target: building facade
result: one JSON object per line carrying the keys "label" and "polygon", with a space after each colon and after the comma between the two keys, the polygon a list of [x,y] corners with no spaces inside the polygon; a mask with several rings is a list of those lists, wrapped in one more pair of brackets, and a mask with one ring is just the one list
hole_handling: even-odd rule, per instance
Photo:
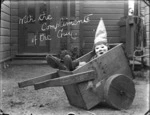
{"label": "building facade", "polygon": [[[0,63],[5,61],[14,57],[18,54],[39,54],[45,53],[58,54],[62,50],[66,49],[68,50],[72,49],[76,47],[82,55],[90,51],[93,47],[93,43],[96,29],[99,22],[100,18],[103,18],[105,24],[108,37],[108,43],[117,43],[121,42],[120,33],[120,29],[119,22],[122,17],[128,16],[128,0],[102,0],[96,1],[84,0],[80,1],[72,0],[71,1],[67,0],[58,0],[60,1],[48,0],[50,1],[42,0],[37,2],[36,0],[6,0],[1,3],[1,22],[0,26],[1,30],[0,37],[1,35],[0,42]],[[145,54],[148,54],[149,50],[149,7],[140,0],[140,11],[143,13],[146,26],[146,41]],[[146,57],[147,63],[148,63],[150,57]]]}

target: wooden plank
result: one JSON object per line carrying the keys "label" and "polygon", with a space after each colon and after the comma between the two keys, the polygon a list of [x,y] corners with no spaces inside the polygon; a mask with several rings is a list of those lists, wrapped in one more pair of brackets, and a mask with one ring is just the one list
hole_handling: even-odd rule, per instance
{"label": "wooden plank", "polygon": [[14,44],[18,44],[18,37],[15,37],[11,36],[11,43]]}
{"label": "wooden plank", "polygon": [[10,37],[8,36],[1,36],[0,39],[0,43],[3,44],[9,44],[10,42]]}
{"label": "wooden plank", "polygon": [[6,6],[10,7],[10,0],[4,0],[3,4],[7,5]]}
{"label": "wooden plank", "polygon": [[10,55],[10,51],[3,51],[5,52],[0,52],[0,59],[2,62],[2,60],[12,57]]}
{"label": "wooden plank", "polygon": [[[107,37],[108,43],[119,43],[120,41],[120,37],[118,36],[119,37],[114,37],[110,36],[112,37]],[[94,43],[94,37],[86,37],[85,40],[86,38],[85,44],[88,43]]]}
{"label": "wooden plank", "polygon": [[84,55],[90,52],[92,49],[87,49],[83,48],[85,49],[82,51],[83,56]]}
{"label": "wooden plank", "polygon": [[18,23],[11,23],[11,29],[16,30],[18,30],[18,25],[19,27]]}
{"label": "wooden plank", "polygon": [[24,82],[20,82],[19,81],[18,86],[21,88],[33,85],[37,83],[51,79],[59,77],[58,73],[56,72],[52,72],[54,73],[49,73],[39,77],[33,78],[28,80],[22,81]]}
{"label": "wooden plank", "polygon": [[[104,20],[105,27],[106,26],[117,26],[119,22],[119,20]],[[92,26],[98,25],[99,21],[100,20],[92,20],[87,24],[85,25],[91,25],[89,26],[94,25]]]}
{"label": "wooden plank", "polygon": [[[84,27],[84,31],[92,31],[96,32],[97,26],[98,25],[85,25]],[[106,26],[106,31],[119,31],[120,30],[119,26]]]}
{"label": "wooden plank", "polygon": [[75,17],[78,18],[80,13],[78,12],[81,12],[76,10],[75,13]]}
{"label": "wooden plank", "polygon": [[11,50],[17,50],[18,48],[18,44],[12,44],[11,46]]}
{"label": "wooden plank", "polygon": [[128,16],[128,10],[129,12],[128,5],[128,0],[123,0],[124,4],[124,8],[123,6],[124,10],[124,16]]}
{"label": "wooden plank", "polygon": [[145,9],[145,14],[148,15],[150,14],[150,8],[147,6]]}
{"label": "wooden plank", "polygon": [[11,22],[15,23],[19,23],[19,21],[18,18],[19,20],[18,16],[11,16]]}
{"label": "wooden plank", "polygon": [[150,23],[147,23],[146,28],[146,32],[149,32],[150,30]]}
{"label": "wooden plank", "polygon": [[126,38],[125,51],[127,54],[127,56],[132,57],[133,55],[133,53],[135,49],[135,43],[134,40],[135,42],[134,35],[134,31],[135,27],[134,29],[133,25],[129,25],[128,23],[130,19],[128,17],[127,21],[126,30]]}
{"label": "wooden plank", "polygon": [[70,104],[77,107],[85,109],[87,109],[85,104],[84,99],[83,99],[79,89],[77,85],[73,84],[74,85],[64,86],[63,87],[64,89],[67,97]]}
{"label": "wooden plank", "polygon": [[9,7],[4,4],[2,4],[1,7],[1,11],[5,12],[5,13],[10,15],[10,7]]}
{"label": "wooden plank", "polygon": [[10,36],[10,29],[7,29],[1,28],[1,36]]}
{"label": "wooden plank", "polygon": [[[53,0],[53,4],[51,4],[51,0],[48,6],[49,8],[50,6],[50,13],[49,11],[50,15],[52,12],[55,14],[53,18],[56,19],[52,21],[51,24],[54,25],[58,22],[56,21],[61,19],[59,18],[63,18],[60,16],[62,15],[61,11],[62,9],[62,5],[60,4],[64,1],[61,0],[60,2],[54,1]],[[53,53],[59,53],[60,49],[60,40],[61,39],[57,38],[57,36],[56,32],[52,31],[50,31],[50,33],[53,39],[50,41],[50,52]],[[57,5],[57,7],[54,6]],[[68,40],[67,38],[66,40]],[[68,44],[68,41],[67,42]]]}
{"label": "wooden plank", "polygon": [[[82,48],[84,47],[84,43],[85,39],[83,38],[83,34],[84,28],[83,30],[84,25],[80,25],[80,31],[79,35],[80,41],[80,50],[81,48],[83,52],[84,49]],[[79,13],[79,19],[84,19],[83,6],[83,2],[80,1],[80,7],[79,5],[80,9],[80,13],[79,11],[80,15]]]}
{"label": "wooden plank", "polygon": [[11,30],[11,36],[13,36],[17,37],[18,35],[18,30],[13,30],[15,29]]}
{"label": "wooden plank", "polygon": [[96,8],[109,8],[122,9],[124,8],[124,2],[120,1],[121,2],[117,1],[88,1],[84,2],[83,0],[84,4],[84,8],[85,7],[91,8],[89,7]]}
{"label": "wooden plank", "polygon": [[[91,15],[89,19],[92,20],[100,20],[101,16],[103,19],[105,23],[105,20],[121,20],[119,19],[125,15],[122,14],[93,14],[92,17]],[[82,14],[85,16],[87,16],[87,14]],[[83,18],[82,17],[82,19],[83,19]]]}
{"label": "wooden plank", "polygon": [[[120,34],[119,31],[107,31],[107,36],[110,37],[119,37]],[[95,32],[91,31],[84,31],[83,34],[84,34],[83,37],[93,37],[94,39],[95,35]]]}
{"label": "wooden plank", "polygon": [[1,27],[3,28],[10,29],[10,22],[2,20],[1,21]]}
{"label": "wooden plank", "polygon": [[58,75],[62,77],[63,76],[69,75],[73,74],[72,71],[60,70],[58,70]]}
{"label": "wooden plank", "polygon": [[18,52],[17,48],[16,50],[11,50],[11,57],[14,57]]}
{"label": "wooden plank", "polygon": [[72,46],[71,47],[71,48],[77,46],[78,48],[79,44],[77,43],[80,43],[80,38],[78,37],[74,38],[76,39],[71,39]]}
{"label": "wooden plank", "polygon": [[144,2],[144,1],[139,2],[141,3],[141,5],[140,3],[141,7],[145,8],[147,6]]}
{"label": "wooden plank", "polygon": [[6,12],[1,12],[1,20],[4,20],[10,22],[10,15],[5,13]]}
{"label": "wooden plank", "polygon": [[[150,40],[150,32],[146,32],[146,37],[147,41]],[[149,47],[150,47],[150,46],[149,45]]]}
{"label": "wooden plank", "polygon": [[[18,1],[11,1],[11,8],[16,9],[18,9]],[[20,1],[21,0],[19,0],[19,1]]]}
{"label": "wooden plank", "polygon": [[11,50],[10,49],[10,44],[0,44],[0,52],[7,51]]}
{"label": "wooden plank", "polygon": [[108,37],[108,43],[120,43],[121,39],[120,41],[120,36],[114,37],[110,36],[112,37]]}
{"label": "wooden plank", "polygon": [[76,60],[80,62],[84,62],[82,61],[86,62],[90,62],[88,61],[93,57],[94,53],[95,52],[91,51],[90,52],[82,56],[77,59]]}
{"label": "wooden plank", "polygon": [[39,83],[35,84],[34,85],[35,90],[42,89],[42,88],[51,87],[62,86],[74,84],[87,81],[92,80],[96,78],[95,73],[94,75],[95,71],[94,70],[90,70],[88,71],[79,73],[65,76],[49,80]]}
{"label": "wooden plank", "polygon": [[18,9],[11,9],[11,15],[14,16],[18,16]]}
{"label": "wooden plank", "polygon": [[150,22],[150,16],[149,18],[150,14],[146,14],[148,15],[145,15],[145,23],[149,24]]}
{"label": "wooden plank", "polygon": [[[19,30],[18,33],[19,33],[18,38],[19,38],[18,41],[18,49],[19,47],[18,51],[19,53],[23,53],[25,48],[25,39],[24,41],[25,37],[25,30],[24,25],[20,24],[17,26],[19,26],[18,29]],[[19,23],[19,19],[24,17],[25,15],[25,5],[26,7],[25,2],[24,0],[20,0],[22,1],[18,1],[18,11],[19,9],[18,13],[19,17],[15,16],[11,16],[11,21],[14,23]]]}
{"label": "wooden plank", "polygon": [[78,11],[80,10],[80,2],[79,1],[75,1],[75,10]]}
{"label": "wooden plank", "polygon": [[87,7],[83,9],[83,12],[86,14],[123,14],[124,13],[124,9],[114,9],[107,7],[109,8],[100,8],[102,7],[96,8],[87,8]]}
{"label": "wooden plank", "polygon": [[80,29],[80,25],[74,25],[76,26],[71,26],[71,30],[79,30]]}

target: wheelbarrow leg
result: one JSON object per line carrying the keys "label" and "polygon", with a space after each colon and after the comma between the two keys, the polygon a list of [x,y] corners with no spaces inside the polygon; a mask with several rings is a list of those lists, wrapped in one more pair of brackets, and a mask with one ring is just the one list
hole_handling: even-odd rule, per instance
{"label": "wheelbarrow leg", "polygon": [[95,71],[93,70],[89,70],[91,71],[88,71],[80,73],[69,75],[53,79],[45,81],[40,83],[34,84],[35,91],[36,90],[44,88],[49,87],[63,86],[73,84],[82,82],[95,79],[96,78]]}

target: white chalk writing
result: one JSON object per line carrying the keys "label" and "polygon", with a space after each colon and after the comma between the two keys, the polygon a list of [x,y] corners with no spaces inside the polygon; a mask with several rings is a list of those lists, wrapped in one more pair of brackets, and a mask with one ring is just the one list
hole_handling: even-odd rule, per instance
{"label": "white chalk writing", "polygon": [[30,15],[28,16],[25,15],[22,19],[19,19],[19,24],[25,24],[33,22],[37,21],[36,20],[32,18],[34,17]]}
{"label": "white chalk writing", "polygon": [[51,15],[50,14],[46,16],[47,15],[43,12],[44,13],[40,15],[38,19],[40,21],[46,20],[46,21],[50,20],[49,21],[53,19]]}
{"label": "white chalk writing", "polygon": [[[86,16],[85,16],[83,20],[78,20],[76,19],[72,21],[67,22],[63,22],[61,25],[61,22],[56,23],[56,25],[47,25],[47,23],[42,24],[41,29],[42,31],[46,31],[52,29],[54,29],[56,31],[59,29],[57,28],[62,28],[68,26],[75,26],[81,24],[90,22],[90,21],[89,17],[93,15],[94,14],[90,14]],[[63,18],[60,19],[63,20]]]}
{"label": "white chalk writing", "polygon": [[[39,15],[38,20],[39,21],[45,21],[46,19],[46,22],[42,24],[41,25],[41,31],[47,31],[54,30],[56,32],[57,38],[60,38],[67,37],[67,36],[74,40],[75,40],[79,37],[76,36],[79,34],[75,33],[72,33],[74,32],[70,30],[68,31],[65,30],[64,27],[75,26],[86,23],[90,22],[90,16],[94,15],[93,14],[89,14],[85,16],[84,17],[84,18],[79,20],[78,18],[77,20],[77,18],[71,21],[68,21],[68,18],[60,18],[60,19],[57,23],[52,25],[50,23],[49,25],[47,21],[49,21],[53,20],[53,19],[52,15],[48,14],[50,15],[46,15],[43,11],[43,13]],[[19,24],[27,24],[36,22],[36,18],[35,20],[34,17],[30,15],[27,16],[26,14],[24,17],[19,19]],[[40,41],[51,40],[52,40],[52,39],[51,35],[40,34],[39,39]],[[36,46],[36,42],[38,39],[36,35],[35,36],[32,41],[33,42],[35,43]]]}
{"label": "white chalk writing", "polygon": [[47,35],[47,37],[45,34],[41,34],[40,37],[40,41],[41,41],[51,40],[51,38],[52,40],[51,35]]}
{"label": "white chalk writing", "polygon": [[[64,29],[60,29],[62,30],[58,30],[57,34],[57,38],[61,38],[67,36],[71,37],[74,41],[75,39],[76,41],[77,37],[73,36],[73,32],[69,31],[70,32],[64,32]],[[76,35],[76,34],[75,33],[75,35]]]}

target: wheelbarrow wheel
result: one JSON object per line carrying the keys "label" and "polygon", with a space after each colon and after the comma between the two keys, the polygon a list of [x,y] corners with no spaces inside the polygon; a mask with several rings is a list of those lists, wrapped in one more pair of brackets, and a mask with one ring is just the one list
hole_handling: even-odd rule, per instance
{"label": "wheelbarrow wheel", "polygon": [[133,81],[128,77],[124,75],[120,74],[116,74],[112,76],[107,79],[104,86],[104,93],[106,102],[111,106],[117,109],[128,109],[129,107],[132,103],[135,96],[135,87]]}

